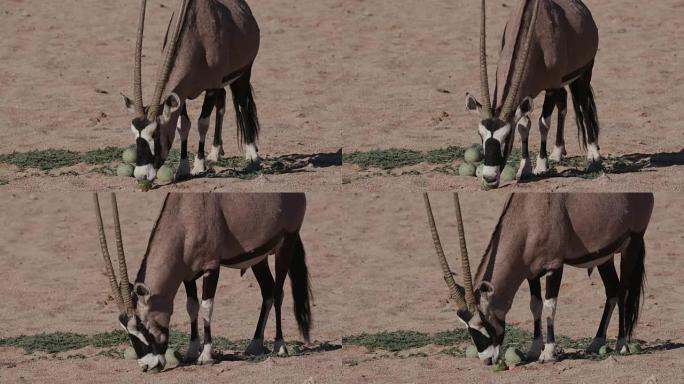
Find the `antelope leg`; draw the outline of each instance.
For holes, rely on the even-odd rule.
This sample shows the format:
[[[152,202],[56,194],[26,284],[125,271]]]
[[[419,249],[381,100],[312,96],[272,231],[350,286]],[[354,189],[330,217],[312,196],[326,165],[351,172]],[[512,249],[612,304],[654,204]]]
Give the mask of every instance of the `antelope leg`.
[[[528,116],[524,116],[517,124],[517,129],[521,137],[522,151],[522,157],[517,175],[517,180],[523,180],[527,178],[533,174],[532,169],[532,165],[529,156],[528,141],[529,137],[529,133],[531,126],[531,122]]]
[[[213,363],[212,350],[211,323],[211,319],[213,311],[214,298],[217,286],[219,274],[219,269],[216,269],[205,272],[203,279],[203,287],[202,302],[201,304],[204,323],[204,341],[202,351],[198,359],[198,364],[204,364]]]
[[[271,308],[273,307],[274,301],[273,293],[274,287],[274,281],[268,263],[267,258],[265,260],[253,266],[252,269],[260,287],[262,298],[262,302],[260,314],[253,338],[245,351],[245,355],[261,355],[265,353],[264,342],[264,331],[267,323]]]
[[[224,154],[222,138],[222,129],[225,112],[226,98],[226,92],[223,88],[214,90],[216,93],[214,101],[216,111],[215,122],[215,128],[212,147],[210,153],[207,157],[207,160],[214,162],[219,161]]]
[[[543,304],[541,296],[541,289],[540,278],[528,280],[531,295],[530,302],[530,309],[533,315],[534,323],[534,335],[533,342],[527,354],[527,360],[537,360],[540,356],[544,346],[542,326],[541,316],[542,317]]]
[[[196,361],[200,353],[200,343],[198,331],[198,324],[199,304],[197,294],[197,288],[195,280],[184,282],[187,298],[186,308],[191,321],[191,330],[190,339],[187,351],[184,357],[184,363],[190,363]]]
[[[206,91],[200,116],[198,122],[199,141],[197,154],[194,161],[192,172],[193,175],[199,175],[205,173],[207,169],[204,150],[206,135],[208,131],[210,123],[210,118],[214,105],[214,98],[215,96],[213,90]]]
[[[547,327],[547,339],[542,353],[539,358],[540,363],[556,361],[556,347],[554,326],[557,304],[557,299],[561,283],[563,270],[562,268],[551,272],[546,279],[546,292],[544,304],[544,308],[547,313],[546,315]]]
[[[176,180],[182,180],[190,178],[191,176],[187,150],[187,144],[189,133],[191,126],[190,120],[187,111],[186,104],[183,104],[177,124],[177,128],[181,141],[181,152],[179,165],[175,175]]]
[[[549,157],[551,161],[560,162],[567,154],[565,147],[564,134],[564,129],[567,112],[567,98],[568,94],[564,87],[557,91],[558,95],[556,101],[556,106],[558,113],[558,120],[556,137],[554,149]]]
[[[613,258],[611,260],[599,266],[598,269],[603,282],[606,296],[606,300],[601,320],[595,337],[587,349],[587,352],[592,353],[598,353],[601,346],[605,345],[606,341],[607,329],[611,319],[614,308],[618,301],[619,280],[615,268]]]

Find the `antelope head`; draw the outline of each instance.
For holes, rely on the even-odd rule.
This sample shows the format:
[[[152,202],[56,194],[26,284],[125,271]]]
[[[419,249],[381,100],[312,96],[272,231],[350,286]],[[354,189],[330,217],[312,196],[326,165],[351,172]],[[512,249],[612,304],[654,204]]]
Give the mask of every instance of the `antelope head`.
[[[97,193],[93,193],[100,244],[105,266],[113,296],[117,304],[119,311],[118,321],[127,333],[138,358],[138,363],[144,371],[161,371],[165,365],[165,353],[168,346],[169,334],[169,314],[154,310],[150,305],[152,296],[148,287],[142,283],[138,283],[134,286],[129,282],[125,257],[123,247],[116,197],[113,192],[111,196],[116,238],[119,272],[122,282],[118,283],[112,264],[108,249]]]
[[[484,159],[483,180],[487,187],[494,188],[499,186],[501,172],[505,166],[513,146],[515,134],[514,130],[520,120],[529,115],[533,108],[533,102],[530,97],[526,97],[516,105],[515,104],[525,72],[527,60],[530,52],[534,29],[539,11],[539,1],[535,1],[532,18],[519,54],[515,55],[514,71],[510,79],[510,86],[502,107],[492,106],[489,89],[486,52],[486,19],[485,0],[481,2],[480,64],[481,96],[483,105],[471,94],[466,95],[466,109],[479,117],[478,132],[482,141],[484,152]],[[521,33],[525,29],[521,28]]]
[[[473,289],[473,284],[465,238],[458,194],[454,193],[454,198],[461,253],[463,286],[458,285],[455,281],[442,247],[427,193],[424,193],[424,199],[430,228],[435,248],[443,273],[444,279],[449,289],[451,299],[457,304],[457,315],[459,319],[466,327],[478,351],[480,360],[487,365],[494,363],[500,358],[500,350],[505,334],[505,320],[498,317],[490,308],[488,299],[493,287],[487,282],[482,282],[477,289]]]
[[[146,7],[146,0],[142,0],[138,27],[135,54],[134,77],[134,101],[122,94],[125,106],[134,116],[130,128],[136,142],[137,158],[134,176],[139,180],[154,180],[158,169],[164,164],[174,140],[175,130],[180,113],[182,101],[176,93],[172,93],[161,103],[162,96],[174,62],[179,38],[186,16],[188,0],[183,0],[172,39],[167,41],[164,57],[159,70],[156,86],[152,102],[147,107],[143,104],[141,71],[142,49]]]

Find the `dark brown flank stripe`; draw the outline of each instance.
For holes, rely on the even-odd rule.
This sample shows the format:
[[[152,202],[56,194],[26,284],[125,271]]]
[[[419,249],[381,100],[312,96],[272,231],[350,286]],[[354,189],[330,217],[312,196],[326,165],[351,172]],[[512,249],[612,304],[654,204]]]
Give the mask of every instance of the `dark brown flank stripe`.
[[[284,234],[280,233],[275,237],[264,244],[255,249],[245,252],[229,260],[222,260],[221,263],[222,266],[230,267],[230,266],[246,262],[252,259],[265,255],[274,249],[279,242],[283,239]]]
[[[597,259],[607,256],[614,253],[632,234],[626,233],[615,241],[611,243],[607,246],[595,252],[586,255],[574,260],[570,261],[566,261],[566,265],[567,264],[572,266],[585,264]]]

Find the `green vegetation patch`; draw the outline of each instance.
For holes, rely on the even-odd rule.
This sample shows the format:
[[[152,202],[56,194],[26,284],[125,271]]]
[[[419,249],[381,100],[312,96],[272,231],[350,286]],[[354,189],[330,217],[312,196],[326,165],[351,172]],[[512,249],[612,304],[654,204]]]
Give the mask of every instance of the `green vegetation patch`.
[[[429,334],[415,331],[384,331],[376,334],[370,334],[364,333],[360,335],[343,337],[342,341],[343,345],[348,344],[366,347],[370,351],[380,349],[394,352],[414,348],[418,348],[426,346],[432,343],[432,339]]]

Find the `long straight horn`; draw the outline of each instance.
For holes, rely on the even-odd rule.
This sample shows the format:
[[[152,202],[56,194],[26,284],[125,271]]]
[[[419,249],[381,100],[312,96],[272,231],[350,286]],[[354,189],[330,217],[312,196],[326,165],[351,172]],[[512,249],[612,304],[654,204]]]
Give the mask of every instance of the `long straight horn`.
[[[134,83],[134,104],[137,117],[144,117],[144,106],[142,90],[142,49],[144,29],[146,8],[146,0],[141,0],[141,6],[138,27],[135,53],[134,76],[133,75]]]
[[[482,0],[481,5],[481,20],[480,43],[480,55],[481,77],[481,98],[483,103],[483,111],[486,118],[491,118],[493,115],[489,86],[487,64],[486,34],[486,9],[485,0]]]
[[[119,272],[121,280],[121,292],[123,301],[125,305],[125,309],[128,314],[132,316],[134,309],[132,303],[129,279],[123,245],[119,215],[117,202],[115,193],[111,193],[111,201],[114,221],[119,268]]]
[[[171,69],[175,60],[175,56],[177,49],[181,32],[183,28],[188,10],[189,0],[182,0],[176,24],[172,38],[167,41],[166,52],[164,59],[160,67],[158,81],[156,85],[155,92],[148,113],[148,120],[155,121],[158,114],[163,91],[169,78]]]
[[[539,0],[529,0],[534,1],[533,12],[530,22],[527,29],[527,34],[523,45],[521,48],[521,55],[518,55],[514,68],[515,68],[513,75],[510,89],[506,101],[503,106],[501,116],[504,121],[508,121],[510,118],[512,113],[516,107],[514,104],[517,98],[522,81],[526,71],[529,54],[531,50],[534,33],[540,7],[540,3]]]
[[[476,308],[476,304],[475,299],[471,272],[468,253],[466,243],[464,229],[459,197],[458,193],[454,193],[454,199],[455,209],[459,239],[462,265],[462,271],[464,283],[465,296],[465,300],[469,311],[474,312]]]
[[[449,289],[451,298],[455,301],[459,309],[467,308],[464,298],[462,290],[456,283],[454,279],[444,253],[436,226],[428,194],[424,193],[423,195],[430,228],[435,248],[443,273],[443,277]]]
[[[105,266],[109,280],[113,296],[121,313],[127,312],[119,289],[113,268],[107,244],[101,213],[98,197],[97,193],[93,193],[93,198],[98,229],[98,234]]]

